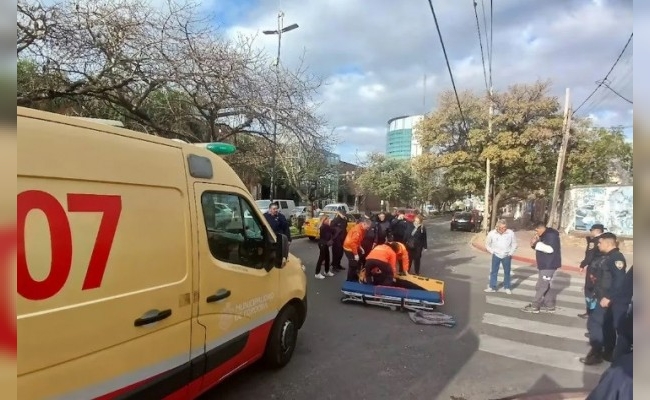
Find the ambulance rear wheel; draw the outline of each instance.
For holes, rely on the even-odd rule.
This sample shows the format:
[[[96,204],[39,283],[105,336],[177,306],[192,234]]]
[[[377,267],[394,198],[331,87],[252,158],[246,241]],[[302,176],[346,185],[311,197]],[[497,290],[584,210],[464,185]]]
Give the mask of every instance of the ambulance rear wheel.
[[[296,346],[298,333],[298,314],[296,310],[291,304],[282,309],[276,318],[271,329],[268,339],[264,356],[264,361],[267,366],[271,368],[278,369],[284,367],[291,359]]]

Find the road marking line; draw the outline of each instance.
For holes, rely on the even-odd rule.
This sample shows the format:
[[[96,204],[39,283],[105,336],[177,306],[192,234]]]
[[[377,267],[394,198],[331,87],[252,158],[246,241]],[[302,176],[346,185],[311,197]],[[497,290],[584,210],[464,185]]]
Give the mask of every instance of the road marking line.
[[[492,295],[488,295],[486,298],[486,303],[492,305],[511,308],[521,309],[530,303],[530,302],[506,298]],[[577,317],[577,314],[584,312],[584,308],[560,307],[556,307],[555,314],[563,316],[572,317]]]
[[[538,280],[538,270],[530,267],[521,267],[513,265],[511,269],[511,277],[519,276],[522,279],[531,279]],[[553,278],[554,281],[560,281],[569,282],[572,284],[583,286],[584,284],[584,276],[570,275],[561,271],[562,275],[555,274]],[[488,276],[490,272],[490,265],[465,264],[462,267],[466,266],[483,270]],[[498,273],[499,276],[503,276],[503,270],[501,266]]]
[[[537,321],[532,319],[524,319],[489,313],[484,313],[482,322],[486,324],[517,330],[554,337],[565,339],[570,339],[582,342],[586,342],[585,333],[585,328],[577,328]]]
[[[602,374],[606,368],[606,363],[595,366],[587,366],[579,362],[579,358],[585,355],[571,352],[546,348],[494,337],[480,333],[479,338],[479,350],[485,352],[513,359],[529,362],[550,367],[580,372],[584,372],[594,374]]]
[[[571,286],[563,287],[561,291],[562,292],[568,291],[571,292],[576,292],[582,294],[580,295],[584,294],[584,285],[580,285],[580,286],[573,284],[569,285]],[[524,280],[518,281],[515,279],[510,278],[512,283],[518,282],[516,283],[519,285],[532,286],[536,286],[537,282],[537,280],[526,279]]]
[[[560,290],[560,294],[557,295],[556,300],[559,302],[565,302],[584,305],[585,303],[585,299],[583,295],[562,294]],[[512,290],[513,295],[528,297],[532,300],[536,294],[536,290],[523,289],[518,287]]]

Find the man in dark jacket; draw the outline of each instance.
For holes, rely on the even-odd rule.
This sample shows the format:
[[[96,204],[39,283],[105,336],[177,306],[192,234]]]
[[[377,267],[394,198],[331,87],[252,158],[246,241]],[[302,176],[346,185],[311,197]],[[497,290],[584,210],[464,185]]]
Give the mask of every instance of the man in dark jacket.
[[[602,224],[593,224],[590,230],[590,236],[586,237],[586,245],[585,256],[580,265],[580,273],[584,273],[586,268],[588,268],[601,254],[598,249],[597,245],[600,235],[602,235],[605,229]],[[585,279],[584,294],[589,293],[591,289],[591,285],[588,274],[585,274]],[[587,303],[585,313],[577,315],[581,318],[586,319],[589,312],[589,306]]]
[[[413,223],[410,222],[405,219],[405,214],[403,211],[399,211],[397,217],[392,220],[390,229],[394,240],[406,245],[407,238],[414,229]]]
[[[535,226],[535,235],[531,240],[530,245],[536,252],[536,260],[538,271],[538,278],[536,286],[536,293],[533,302],[522,309],[523,312],[538,313],[542,311],[551,313],[555,312],[555,307],[557,291],[552,284],[552,280],[555,273],[561,266],[561,251],[560,236],[558,231],[552,228],[546,226],[544,222],[538,222]]]
[[[612,309],[615,305],[615,301],[620,299],[627,269],[625,258],[618,248],[616,235],[609,232],[601,235],[598,246],[603,255],[598,261],[590,267],[589,276],[593,283],[593,291],[586,296],[591,299],[592,309],[589,314],[587,324],[591,349],[586,357],[579,359],[586,365],[600,364],[604,360],[611,361],[616,341],[615,324]]]
[[[375,244],[385,244],[387,239],[388,234],[391,233],[391,223],[387,216],[385,212],[381,212],[378,216],[377,227],[377,232]]]
[[[333,232],[332,243],[332,260],[331,265],[334,270],[339,271],[346,269],[340,264],[344,253],[343,247],[343,243],[347,234],[347,225],[348,223],[346,211],[341,210],[336,213],[338,214],[331,220],[330,226]]]
[[[270,225],[272,230],[275,232],[276,236],[283,234],[287,237],[288,241],[291,242],[290,226],[286,218],[283,214],[279,212],[279,204],[276,202],[274,202],[269,205],[268,211],[264,213],[265,218]]]

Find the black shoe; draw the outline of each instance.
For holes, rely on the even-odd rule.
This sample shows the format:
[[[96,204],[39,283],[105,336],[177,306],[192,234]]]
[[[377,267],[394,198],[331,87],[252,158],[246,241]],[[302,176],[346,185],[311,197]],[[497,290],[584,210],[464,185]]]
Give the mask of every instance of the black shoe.
[[[590,338],[590,336],[588,332],[587,332],[583,335],[587,338]]]
[[[602,358],[603,360],[611,363],[613,358],[613,352],[603,352],[602,354]]]
[[[586,365],[595,365],[599,364],[603,362],[602,354],[598,352],[594,352],[590,351],[587,355],[588,356],[579,359],[580,362]]]
[[[588,312],[587,314],[586,312],[582,314],[578,314],[578,317],[583,319],[587,319],[588,317]]]

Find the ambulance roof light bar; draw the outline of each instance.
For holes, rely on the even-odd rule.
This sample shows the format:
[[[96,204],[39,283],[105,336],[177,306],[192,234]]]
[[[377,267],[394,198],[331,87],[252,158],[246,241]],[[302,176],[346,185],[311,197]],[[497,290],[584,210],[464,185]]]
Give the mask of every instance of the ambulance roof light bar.
[[[236,147],[233,145],[228,143],[222,142],[198,143],[191,143],[185,140],[175,138],[171,140],[182,143],[191,144],[196,146],[204,148],[216,155],[227,155],[232,154],[236,152]]]

